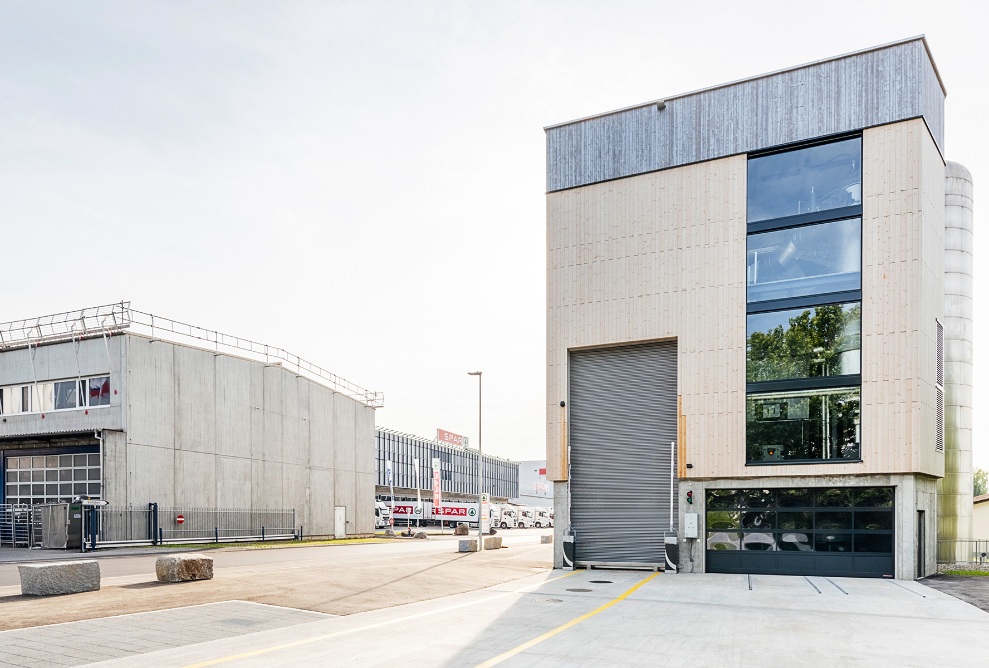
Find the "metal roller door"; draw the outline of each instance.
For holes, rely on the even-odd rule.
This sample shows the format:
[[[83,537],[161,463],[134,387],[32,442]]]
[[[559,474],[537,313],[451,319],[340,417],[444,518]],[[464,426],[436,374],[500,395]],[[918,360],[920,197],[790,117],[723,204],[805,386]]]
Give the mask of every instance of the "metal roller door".
[[[671,517],[676,518],[676,492],[672,469],[677,431],[677,349],[675,341],[659,343],[571,352],[569,364],[570,398],[570,467],[571,523],[575,537],[575,561],[579,564],[664,564],[663,533],[670,531]]]

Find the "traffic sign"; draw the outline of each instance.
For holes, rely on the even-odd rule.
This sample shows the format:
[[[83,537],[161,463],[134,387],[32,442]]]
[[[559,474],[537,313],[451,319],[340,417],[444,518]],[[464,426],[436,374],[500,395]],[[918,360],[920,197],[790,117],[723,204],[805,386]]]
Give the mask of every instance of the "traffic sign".
[[[184,515],[180,514],[176,516],[176,523],[180,525],[184,523],[185,519]]]

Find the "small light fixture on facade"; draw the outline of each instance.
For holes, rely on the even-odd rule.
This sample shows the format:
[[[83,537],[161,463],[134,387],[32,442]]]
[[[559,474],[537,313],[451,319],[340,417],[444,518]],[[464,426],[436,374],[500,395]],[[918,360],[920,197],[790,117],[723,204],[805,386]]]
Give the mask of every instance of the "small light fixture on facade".
[[[664,101],[660,101],[656,103],[656,108],[659,112],[660,111],[664,110],[666,107],[666,102]]]

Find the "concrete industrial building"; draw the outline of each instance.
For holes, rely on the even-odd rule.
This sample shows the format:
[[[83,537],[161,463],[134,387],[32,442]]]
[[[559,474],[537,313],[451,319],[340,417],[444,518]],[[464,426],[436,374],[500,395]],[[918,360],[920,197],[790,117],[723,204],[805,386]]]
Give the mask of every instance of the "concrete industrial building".
[[[441,489],[443,501],[476,502],[478,495],[478,456],[476,450],[443,443],[427,438],[379,427],[376,431],[376,494],[380,500],[390,500],[393,485],[396,501],[416,501],[417,488],[422,499],[429,502],[432,498],[432,458],[440,459]],[[519,463],[484,453],[484,467],[485,489],[491,496],[492,502],[502,503],[519,494]],[[390,486],[387,474],[387,462],[392,464],[392,481]],[[416,458],[419,465],[418,476],[415,467]]]
[[[547,128],[547,473],[555,484],[557,567],[564,563],[563,537],[572,536],[576,563],[662,564],[664,535],[680,538],[679,567],[685,571],[917,577],[935,573],[937,540],[971,538],[972,184],[967,169],[944,160],[944,87],[924,38],[919,37]]]
[[[0,325],[0,491],[0,504],[35,504],[86,496],[105,500],[113,507],[146,507],[150,501],[168,507],[251,509],[296,509],[296,520],[308,535],[359,534],[374,531],[374,408],[381,405],[381,395],[356,386],[282,350],[146,314],[122,303]],[[345,527],[334,526],[342,507]]]

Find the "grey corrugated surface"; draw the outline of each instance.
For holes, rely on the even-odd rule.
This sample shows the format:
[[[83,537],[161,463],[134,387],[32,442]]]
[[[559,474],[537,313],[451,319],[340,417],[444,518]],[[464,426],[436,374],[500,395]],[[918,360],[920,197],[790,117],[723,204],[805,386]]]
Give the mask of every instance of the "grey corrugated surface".
[[[675,342],[575,352],[570,355],[570,460],[571,523],[574,533],[577,561],[663,563],[663,532],[668,531],[670,523],[670,471],[677,430],[677,350]]]
[[[547,129],[547,191],[553,191],[875,126],[923,116],[943,153],[944,94],[922,39],[918,39],[700,92],[667,99],[664,111],[652,104]]]

